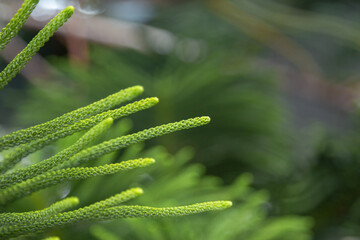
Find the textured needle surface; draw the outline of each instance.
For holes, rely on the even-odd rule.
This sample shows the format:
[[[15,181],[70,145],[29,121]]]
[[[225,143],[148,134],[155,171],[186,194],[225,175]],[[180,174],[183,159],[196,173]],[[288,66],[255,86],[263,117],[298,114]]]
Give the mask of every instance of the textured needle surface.
[[[2,137],[0,137],[0,151],[7,148],[11,147],[44,137],[50,134],[70,126],[82,120],[89,119],[90,122],[100,121],[108,117],[112,117],[116,119],[116,114],[120,117],[130,110],[135,108],[137,106],[141,111],[141,104],[144,100],[140,103],[136,102],[119,109],[120,110],[108,111],[108,110],[126,101],[128,101],[138,96],[143,92],[143,88],[140,86],[136,86],[122,90],[99,101],[61,116],[45,123],[21,130],[12,133]],[[97,117],[91,118],[97,114]]]
[[[5,204],[16,199],[30,194],[38,190],[61,183],[67,181],[75,180],[84,179],[91,177],[112,174],[122,171],[149,166],[155,162],[155,160],[150,158],[146,158],[144,159],[130,160],[115,164],[111,164],[97,167],[69,168],[60,170],[46,172],[33,178],[11,186],[7,188],[0,190],[0,204]]]
[[[35,222],[24,226],[16,226],[0,228],[0,236],[9,237],[16,236],[20,233],[27,232],[37,232],[45,229],[81,221],[107,220],[121,218],[144,217],[158,217],[177,216],[181,216],[205,212],[217,210],[222,210],[231,207],[232,203],[229,201],[216,201],[212,202],[206,202],[185,206],[175,207],[159,208],[143,206],[121,206],[101,209],[96,211],[91,211],[80,209],[70,212],[62,213],[55,215],[48,221]]]
[[[106,154],[123,148],[136,143],[167,134],[177,131],[188,129],[205,125],[210,122],[210,117],[198,117],[196,118],[188,119],[173,123],[166,124],[145,130],[132,134],[117,138],[97,145],[89,148],[82,151],[77,154],[67,162],[66,162],[60,167],[70,167],[77,166],[81,164],[90,160],[98,158],[98,157]]]
[[[12,38],[14,38],[21,28],[25,23],[36,6],[39,1],[40,0],[26,0],[22,5],[21,7],[15,15],[6,26],[7,27],[4,27],[0,33],[0,51],[2,51]]]
[[[25,223],[29,222],[38,221],[41,219],[43,219],[61,212],[73,207],[74,207],[79,203],[79,199],[76,197],[69,197],[57,202],[53,204],[47,208],[42,210],[34,211],[19,213],[4,213],[0,214],[0,224],[3,225],[8,225],[18,223]]]
[[[39,50],[50,38],[57,30],[60,27],[71,17],[74,11],[74,7],[71,6],[66,8],[62,11],[49,22],[30,42],[23,51],[20,52],[5,68],[0,74],[0,89],[4,88],[8,83],[10,81],[19,73],[21,69],[25,67],[25,66],[31,59]]]
[[[86,133],[74,144],[50,158],[41,162],[22,169],[15,170],[14,172],[1,176],[0,177],[0,188],[4,188],[12,183],[17,183],[35,176],[40,174],[46,171],[51,169],[67,160],[82,149],[93,141],[107,130],[109,129],[113,122],[113,118],[107,118],[91,129]]]

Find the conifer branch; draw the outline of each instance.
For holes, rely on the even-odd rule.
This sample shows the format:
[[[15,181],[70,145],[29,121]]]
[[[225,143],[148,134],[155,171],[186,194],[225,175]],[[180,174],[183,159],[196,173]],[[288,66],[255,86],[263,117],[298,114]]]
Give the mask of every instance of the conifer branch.
[[[64,211],[75,206],[79,203],[79,199],[76,197],[69,197],[53,204],[47,208],[42,210],[26,212],[22,213],[4,213],[0,214],[0,225],[6,225],[22,223],[23,224],[28,222],[39,221],[39,219],[47,218],[51,216]],[[102,201],[93,204],[82,209],[87,210],[85,209],[93,211],[102,208],[113,207],[136,197],[140,196],[144,191],[140,188],[133,188],[122,192]]]
[[[0,190],[0,204],[5,204],[9,202],[22,197],[30,194],[38,190],[61,183],[66,181],[75,180],[85,179],[91,177],[113,174],[119,172],[132,169],[145,167],[153,164],[156,160],[149,158],[143,158],[145,159],[130,160],[119,163],[106,165],[97,167],[68,168],[54,171],[50,171],[27,180],[23,182],[12,185],[7,188]]]
[[[166,124],[152,128],[147,129],[136,133],[124,136],[108,141],[102,143],[84,150],[73,156],[70,160],[59,166],[63,168],[68,167],[72,167],[77,166],[83,163],[97,158],[101,156],[118,150],[126,147],[130,145],[173,132],[188,129],[205,125],[210,122],[210,117],[198,117],[195,118],[184,120],[177,122]]]
[[[57,30],[60,27],[71,17],[74,11],[74,7],[70,6],[63,10],[50,21],[30,42],[23,51],[20,52],[5,68],[0,74],[0,89],[4,88],[13,77],[18,74],[21,69],[25,67],[25,66],[31,59],[39,50],[49,39]]]
[[[61,212],[74,207],[79,203],[79,199],[76,197],[69,197],[57,202],[53,204],[49,207],[41,210],[21,213],[1,213],[0,216],[0,225],[6,225],[22,223],[23,224],[29,222],[39,221],[40,219],[44,219]]]
[[[4,136],[0,138],[0,150],[2,150],[25,143],[36,140],[45,136],[48,134],[52,133],[57,136],[65,137],[74,133],[82,130],[87,129],[104,120],[110,117],[114,119],[117,119],[131,114],[151,107],[155,105],[159,102],[158,98],[153,97],[140,100],[126,105],[117,109],[113,110],[109,110],[96,115],[86,119],[76,122],[69,126],[67,125],[61,125],[59,126],[55,125],[50,127],[48,126],[42,126],[38,125],[33,127],[29,132],[25,128],[25,132],[21,130]],[[56,138],[55,136],[51,138]],[[53,132],[58,131],[55,133]]]
[[[14,166],[23,158],[29,155],[59,139],[67,136],[72,134],[73,132],[69,131],[65,133],[67,134],[57,134],[57,132],[52,134],[50,134],[43,138],[39,139],[36,140],[29,143],[23,144],[13,150],[5,155],[4,158],[0,164],[0,175],[4,173],[10,169]]]
[[[58,214],[45,221],[45,220],[24,225],[19,225],[0,227],[0,236],[5,237],[12,237],[21,235],[27,233],[33,233],[42,231],[51,228],[86,221],[101,221],[122,218],[145,217],[158,217],[181,216],[205,212],[225,209],[231,207],[232,203],[229,201],[215,201],[213,202],[209,202],[199,203],[187,206],[173,207],[159,208],[143,206],[121,206],[99,209],[95,211],[80,209],[68,212]]]
[[[60,138],[68,136],[74,133],[82,130],[87,129],[93,126],[99,122],[109,117],[115,119],[123,117],[131,114],[138,111],[151,107],[159,102],[157,98],[149,98],[132,103],[118,109],[110,110],[106,112],[92,117],[88,119],[82,120],[68,127],[52,133],[40,139],[36,139],[29,143],[21,145],[6,155],[5,156],[2,162],[0,162],[0,174],[4,173],[26,156],[38,150]],[[7,134],[4,138],[8,136]]]
[[[4,27],[0,33],[0,51],[2,51],[12,38],[14,38],[21,28],[25,23],[36,6],[38,4],[39,0],[25,0],[21,7],[18,11],[6,26],[7,27]]]
[[[61,129],[62,128],[67,127],[77,122],[91,117],[104,112],[124,102],[131,100],[136,97],[140,95],[143,91],[143,86],[134,86],[120,91],[105,98],[86,106],[65,114],[52,120],[45,123],[30,127],[29,128],[17,131],[2,137],[0,137],[0,150],[5,149],[5,147],[9,147],[14,146],[14,144],[18,145],[21,143],[26,143],[27,141],[34,140],[35,137],[40,138]]]
[[[87,132],[74,144],[53,156],[48,159],[25,168],[16,170],[14,172],[0,176],[0,188],[3,188],[11,184],[17,183],[22,181],[33,177],[53,168],[58,165],[69,159],[75,154],[83,149],[87,145],[89,144],[102,134],[108,129],[109,129],[113,122],[113,118],[107,118],[91,129]]]

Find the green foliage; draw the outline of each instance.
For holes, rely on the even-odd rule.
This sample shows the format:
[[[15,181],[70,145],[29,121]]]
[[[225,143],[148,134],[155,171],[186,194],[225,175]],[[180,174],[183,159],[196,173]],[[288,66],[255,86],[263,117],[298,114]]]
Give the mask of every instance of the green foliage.
[[[150,192],[155,194],[145,194],[141,197],[133,200],[135,205],[145,205],[149,203],[155,203],[159,206],[181,205],[188,204],[188,199],[195,199],[200,202],[220,198],[226,198],[233,202],[234,206],[226,211],[210,215],[195,215],[185,219],[179,218],[153,221],[145,219],[119,220],[99,225],[92,225],[89,232],[77,234],[75,229],[66,229],[59,235],[65,239],[72,237],[79,239],[97,239],[101,240],[110,239],[147,239],[151,240],[174,239],[215,239],[233,240],[237,239],[266,240],[292,239],[307,240],[311,239],[311,232],[312,220],[306,217],[292,216],[287,215],[280,217],[275,216],[269,217],[272,206],[269,202],[269,197],[266,192],[253,190],[250,186],[253,177],[249,174],[243,174],[228,186],[224,186],[219,178],[205,175],[205,170],[202,165],[190,163],[194,155],[194,151],[190,148],[184,148],[172,155],[163,146],[155,146],[147,149],[143,144],[136,144],[118,153],[101,157],[98,161],[102,163],[110,163],[136,157],[154,156],[157,160],[157,164],[146,169],[141,169],[136,173],[129,172],[126,176],[118,175],[103,177],[95,181],[75,183],[71,188],[70,194],[78,196],[88,202],[96,201],[123,188],[132,183],[142,187],[146,192]],[[123,119],[114,127],[115,133],[129,125],[129,119]],[[113,137],[114,133],[108,133],[107,138]],[[58,148],[63,146],[64,142],[57,144]],[[116,181],[116,188],[112,185]]]
[[[74,144],[73,145],[50,158],[41,162],[28,167],[24,169],[20,169],[16,170],[12,173],[6,174],[0,177],[0,189],[12,183],[17,183],[26,180],[35,176],[43,173],[53,168],[61,163],[66,161],[72,156],[81,150],[87,145],[91,143],[96,138],[110,127],[114,119],[109,118],[100,123],[91,129]]]
[[[358,135],[359,126],[357,121],[357,126],[352,126],[351,132],[332,133],[323,126],[318,126],[310,128],[302,132],[301,139],[312,139],[312,141],[302,142],[302,149],[307,149],[307,161],[301,169],[282,186],[279,198],[278,206],[282,214],[286,214],[291,213],[296,214],[307,215],[313,218],[315,222],[313,230],[316,239],[330,239],[357,238],[360,234],[360,229],[358,224],[360,213],[360,193],[358,190],[358,184],[360,181],[359,171],[360,165],[360,153],[359,149],[360,139]]]
[[[98,115],[99,117],[93,122],[98,122],[108,117],[117,118],[125,115],[133,106],[129,104],[126,109],[119,111],[120,112],[114,115],[115,111],[107,111],[105,115],[103,112],[109,110],[117,105],[130,100],[138,96],[143,92],[143,88],[140,86],[134,86],[136,87],[131,87],[109,96],[106,98],[82,108],[80,108],[72,112],[66,114],[48,122],[26,129],[20,130],[2,137],[0,139],[0,150],[3,150],[16,144],[23,143],[29,140],[35,140],[42,137],[48,135],[55,130],[59,130],[69,126],[81,120],[83,120],[93,116],[97,114],[103,113],[102,115]],[[153,98],[152,102],[157,102],[157,100]]]
[[[89,160],[98,158],[106,154],[147,139],[180,130],[187,129],[208,124],[210,119],[206,117],[196,118],[173,123],[167,124],[110,140],[81,151],[86,146],[106,131],[113,122],[113,118],[108,118],[97,124],[91,118],[77,121],[72,120],[73,125],[88,121],[96,124],[78,140],[52,157],[29,166],[0,176],[1,187],[0,194],[1,204],[7,204],[41,189],[70,180],[86,179],[90,177],[116,173],[122,171],[147,166],[154,163],[153,159],[147,158],[127,161],[95,167],[81,167],[75,168],[70,166],[76,166]],[[28,213],[26,217],[37,218],[36,222],[20,221],[25,217],[19,213],[3,213],[2,220],[10,214],[14,220],[5,220],[5,223],[16,222],[13,226],[5,226],[0,228],[0,236],[5,237],[19,236],[27,233],[36,232],[53,227],[85,220],[102,220],[123,217],[154,216],[166,216],[185,215],[229,207],[231,202],[209,202],[181,207],[171,208],[155,208],[140,206],[125,206],[110,208],[107,204],[96,203],[87,208],[52,215],[42,214],[40,218],[38,213]],[[25,146],[43,136],[32,136],[25,140],[22,133],[33,132],[29,130],[12,133],[12,144],[16,145],[16,141]],[[60,126],[63,122],[53,120],[47,123],[31,128],[33,129],[47,129],[50,124],[54,124],[53,129],[61,129],[55,135],[65,136]],[[142,106],[139,101],[121,108],[126,110],[127,114],[141,110]],[[118,196],[105,200],[113,202]],[[72,133],[85,128],[76,128]],[[142,192],[137,188],[136,193]],[[153,99],[144,100],[145,103]],[[59,125],[53,123],[57,121]],[[103,116],[103,113],[97,114]],[[116,117],[125,115],[121,114]],[[56,168],[59,170],[51,170]]]
[[[16,14],[15,15],[10,21],[5,28],[4,27],[0,33],[0,51],[2,51],[5,47],[11,40],[13,38],[14,38],[26,21],[36,6],[39,1],[40,0],[25,0],[23,4]]]
[[[64,59],[54,59],[53,64],[63,73],[59,76],[53,76],[59,81],[46,84],[41,88],[31,89],[29,99],[19,105],[19,116],[25,123],[42,121],[52,117],[58,112],[65,112],[80,105],[93,101],[96,96],[107,94],[115,87],[123,88],[135,84],[141,84],[148,90],[149,94],[156,95],[165,102],[158,107],[142,114],[142,118],[134,120],[137,127],[146,126],[147,122],[141,120],[145,118],[152,122],[167,121],[175,121],[181,117],[198,113],[211,116],[213,120],[212,126],[202,130],[197,130],[184,136],[180,133],[158,140],[157,143],[161,144],[174,151],[188,144],[197,147],[197,160],[208,166],[211,172],[221,175],[225,178],[234,179],[238,174],[234,169],[246,170],[272,179],[286,176],[292,169],[294,165],[290,158],[290,152],[291,146],[288,141],[287,123],[278,88],[277,83],[272,74],[261,72],[249,62],[247,56],[242,54],[230,57],[226,57],[221,54],[211,54],[201,61],[190,64],[181,61],[174,56],[144,55],[133,52],[118,52],[98,46],[93,46],[90,50],[91,61],[88,67],[70,63]],[[59,101],[67,96],[76,93],[78,101],[67,102]],[[49,102],[55,108],[47,109],[40,107],[44,101]],[[67,84],[73,84],[73,88],[69,89]],[[104,84],[100,79],[108,79]]]
[[[71,168],[54,171],[50,171],[27,180],[10,186],[0,191],[0,195],[1,199],[0,204],[5,204],[12,201],[16,199],[30,194],[41,189],[64,182],[70,180],[75,180],[84,179],[95,176],[99,176],[108,174],[112,174],[126,170],[130,170],[136,168],[145,167],[155,162],[155,159],[139,159],[137,160],[130,160],[126,161],[116,164],[107,165],[98,167],[88,168]]]
[[[246,38],[232,25],[220,20],[204,6],[203,2],[189,1],[189,3],[160,9],[151,25],[174,33],[175,38],[172,49],[166,54],[157,54],[155,44],[161,45],[161,41],[149,37],[150,33],[144,32],[144,42],[150,50],[155,50],[147,55],[131,51],[110,49],[92,44],[89,49],[89,64],[75,63],[63,58],[52,58],[51,64],[62,74],[51,76],[54,81],[45,81],[43,86],[34,88],[29,91],[29,97],[17,104],[19,108],[17,119],[22,123],[31,124],[53,118],[60,112],[66,112],[89,103],[113,92],[114,88],[124,88],[137,84],[144,86],[150,96],[156,96],[163,100],[163,104],[142,114],[135,124],[138,129],[144,128],[150,122],[172,122],[184,117],[199,114],[212,117],[213,123],[210,127],[184,135],[179,133],[156,140],[158,144],[164,145],[173,152],[188,144],[197,147],[196,161],[200,161],[208,167],[210,173],[220,175],[230,181],[238,176],[238,171],[249,171],[264,178],[273,180],[288,175],[293,169],[295,164],[291,157],[291,145],[288,134],[288,124],[278,80],[272,71],[259,64],[257,57],[261,54],[259,44],[251,39]],[[70,95],[77,95],[77,101],[71,101],[66,97]],[[51,103],[51,109],[43,106],[43,101]]]
[[[0,138],[0,151],[11,151],[2,163],[1,170],[4,174],[0,175],[0,204],[6,206],[23,197],[44,188],[67,181],[86,179],[90,177],[105,175],[147,166],[154,163],[154,159],[148,158],[133,160],[93,167],[68,167],[81,164],[86,160],[98,158],[106,154],[138,142],[151,138],[176,131],[205,125],[211,120],[207,117],[193,118],[152,128],[133,134],[117,138],[83,150],[108,129],[114,120],[151,107],[158,103],[158,98],[147,98],[114,110],[110,109],[125,101],[132,99],[143,91],[142,87],[136,86],[119,92],[86,107],[79,109],[47,122],[27,129],[14,132]],[[73,207],[79,202],[77,198],[67,198],[56,203],[45,209],[23,213],[9,212],[0,213],[0,238],[3,239],[41,232],[52,228],[84,221],[108,220],[117,218],[181,216],[191,214],[224,209],[229,207],[233,204],[228,201],[219,201],[198,203],[184,206],[159,208],[135,205],[118,205],[143,193],[141,188],[133,188],[102,201],[94,203],[89,206],[70,211],[65,210]],[[11,80],[58,28],[64,24],[74,11],[74,7],[67,7],[51,20],[28,45],[0,74],[0,88],[4,87]],[[25,156],[38,150],[60,138],[65,137],[83,130],[88,130],[77,141],[52,157],[29,166],[5,173]],[[1,46],[5,46],[20,28],[17,24],[24,23],[37,3],[33,1],[26,1],[18,13],[1,33]],[[8,148],[18,147],[14,150]]]
[[[8,225],[20,223],[25,223],[34,221],[38,221],[38,219],[45,218],[49,217],[58,213],[74,207],[79,203],[79,199],[75,197],[70,197],[59,201],[53,204],[47,208],[42,210],[26,212],[22,213],[5,213],[1,214],[0,224],[4,225]]]
[[[7,148],[14,145],[14,141],[23,142],[27,140],[35,140],[28,144],[24,144],[12,151],[4,157],[3,161],[0,165],[0,172],[4,172],[10,168],[22,158],[35,151],[53,142],[58,139],[72,134],[81,130],[86,129],[107,118],[116,119],[128,115],[132,113],[152,106],[158,102],[158,98],[148,98],[125,106],[118,109],[105,111],[107,112],[100,113],[87,119],[82,119],[78,122],[74,122],[79,117],[85,118],[88,115],[84,114],[77,117],[76,114],[66,114],[56,121],[56,119],[50,122],[36,126],[23,130],[18,131],[0,138],[3,144],[0,148],[6,149]],[[67,119],[71,122],[62,122],[61,119],[63,118]],[[94,113],[94,114],[101,110],[107,110],[100,107]],[[120,91],[120,95],[127,94],[127,91],[124,92]],[[60,131],[53,133],[57,128]],[[85,113],[89,110],[85,107]],[[108,101],[112,101],[110,97]],[[74,124],[68,125],[73,122]],[[129,88],[130,91],[133,88]],[[74,115],[74,118],[70,116]]]
[[[214,214],[189,216],[185,219],[179,218],[174,219],[170,218],[153,220],[139,219],[119,220],[93,225],[87,231],[87,224],[58,230],[57,234],[63,239],[107,239],[128,239],[147,239],[152,240],[179,239],[215,239],[233,240],[238,239],[263,240],[278,240],[283,239],[310,240],[312,221],[308,217],[290,216],[269,216],[272,206],[269,202],[269,196],[266,192],[254,190],[250,185],[253,177],[249,174],[240,175],[231,185],[224,186],[219,178],[211,176],[205,176],[205,170],[202,165],[190,163],[194,155],[194,151],[190,148],[184,148],[172,155],[161,146],[155,146],[149,149],[140,143],[119,151],[99,157],[96,162],[92,161],[85,164],[97,165],[110,164],[138,157],[152,156],[157,160],[156,164],[143,169],[139,169],[135,172],[129,171],[126,175],[120,174],[105,176],[85,181],[69,183],[62,187],[70,190],[69,196],[78,196],[83,206],[90,205],[111,195],[115,195],[112,199],[116,198],[117,192],[130,186],[139,186],[147,193],[138,198],[131,200],[131,206],[141,206],[151,204],[159,206],[189,205],[189,199],[198,202],[207,202],[213,199],[230,199],[235,205],[226,211]],[[126,135],[130,130],[131,123],[129,119],[122,119],[112,127],[113,131],[105,133],[102,138],[107,139],[115,137],[121,132]],[[54,151],[58,151],[72,143],[73,139],[69,137],[55,143]],[[55,196],[64,191],[59,188],[47,189],[43,196]],[[31,208],[31,202],[36,201],[37,196],[31,195],[24,204]],[[110,212],[100,210],[99,217]],[[117,203],[108,203],[105,207],[112,207]],[[136,187],[141,195],[142,190]],[[38,155],[31,158],[38,159]],[[107,198],[106,202],[110,202]]]
[[[21,235],[31,232],[38,232],[42,230],[67,224],[76,223],[80,221],[109,220],[118,218],[139,217],[153,217],[176,216],[182,216],[192,214],[224,209],[231,206],[231,202],[221,201],[219,202],[215,202],[203,203],[179,207],[158,208],[141,206],[123,206],[104,208],[92,208],[92,207],[80,209],[73,211],[58,214],[48,219],[30,223],[25,225],[19,226],[4,227],[0,228],[0,234],[4,237],[9,237]]]
[[[84,162],[94,159],[98,158],[98,157],[111,152],[116,151],[120,149],[139,142],[159,136],[181,130],[183,130],[208,124],[210,121],[210,117],[199,117],[178,122],[167,124],[144,130],[136,133],[113,139],[92,147],[81,152],[73,157],[69,162],[63,165],[67,167],[73,166],[77,166]]]
[[[71,17],[75,9],[71,6],[66,8],[62,11],[49,22],[30,42],[26,47],[26,48],[19,53],[5,68],[0,74],[0,89],[4,88],[8,84],[15,76],[24,67],[39,50],[49,39],[57,30],[60,27]],[[32,6],[28,8],[26,3],[26,6],[23,10],[27,12],[23,13],[20,9],[20,14],[14,18],[22,18],[21,22],[25,22],[28,17],[33,9],[32,5],[34,1],[27,1]],[[9,39],[7,38],[8,32],[12,32],[13,25],[17,23],[16,19],[15,22],[11,23],[5,27],[2,31],[5,35],[1,45],[0,46],[5,45],[9,42]]]

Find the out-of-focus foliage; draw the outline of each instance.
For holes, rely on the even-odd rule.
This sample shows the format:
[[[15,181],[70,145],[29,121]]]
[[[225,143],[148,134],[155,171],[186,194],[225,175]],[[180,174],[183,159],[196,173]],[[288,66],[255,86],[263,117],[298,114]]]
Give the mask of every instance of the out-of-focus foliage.
[[[283,214],[291,213],[312,216],[315,222],[315,239],[324,239],[328,240],[343,239],[357,239],[360,235],[360,229],[358,224],[360,213],[359,211],[360,195],[358,188],[360,180],[359,173],[360,165],[359,138],[357,133],[359,129],[357,125],[355,132],[340,136],[331,134],[323,128],[312,128],[308,130],[307,137],[312,140],[304,145],[311,150],[306,162],[301,169],[298,169],[297,173],[283,185],[282,193],[279,196],[278,202],[279,210]]]
[[[358,68],[355,63],[359,61],[359,57],[358,53],[359,49],[360,29],[358,13],[360,5],[357,1],[308,1],[246,0],[228,0],[220,1],[206,0],[208,4],[214,12],[234,26],[241,32],[245,33],[249,37],[273,50],[290,62],[296,66],[301,73],[310,73],[315,75],[319,78],[326,78],[333,81],[358,80],[359,76]]]
[[[161,143],[170,149],[175,150],[185,143],[195,146],[198,154],[198,158],[206,164],[226,173],[227,177],[234,177],[238,172],[235,167],[261,172],[273,177],[286,175],[293,166],[289,158],[289,145],[287,141],[286,124],[276,81],[273,76],[248,63],[240,56],[212,55],[203,60],[190,64],[182,62],[175,57],[154,55],[146,56],[134,52],[120,53],[108,50],[104,48],[94,47],[91,52],[91,62],[89,66],[73,65],[62,59],[57,59],[54,63],[62,73],[59,78],[66,81],[55,84],[50,83],[44,85],[44,89],[39,88],[31,90],[30,99],[20,106],[19,117],[28,121],[39,121],[83,104],[114,89],[135,84],[141,84],[145,86],[148,94],[155,94],[163,99],[163,104],[152,111],[148,112],[141,117],[153,121],[168,121],[196,113],[211,115],[213,120],[213,126],[186,136],[179,135],[165,138]],[[77,101],[68,99],[69,94],[75,96]],[[144,123],[141,119],[135,124],[140,126]],[[49,103],[50,108],[44,107],[43,102]]]

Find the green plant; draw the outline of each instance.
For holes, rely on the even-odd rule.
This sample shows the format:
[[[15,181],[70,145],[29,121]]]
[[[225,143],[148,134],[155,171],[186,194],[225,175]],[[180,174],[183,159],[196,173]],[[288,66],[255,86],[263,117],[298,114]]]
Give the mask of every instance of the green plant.
[[[135,182],[147,192],[152,192],[157,194],[148,194],[133,200],[134,204],[142,205],[154,202],[161,206],[168,205],[180,205],[187,204],[189,199],[196,199],[196,201],[207,201],[211,199],[225,198],[230,200],[237,206],[219,213],[208,215],[193,215],[188,218],[162,219],[155,221],[148,219],[121,219],[100,225],[96,224],[89,227],[90,231],[77,236],[75,228],[61,234],[65,236],[75,236],[79,239],[91,239],[91,235],[100,240],[117,239],[146,239],[153,240],[180,239],[233,240],[237,239],[266,240],[292,239],[303,240],[311,239],[311,232],[312,220],[307,217],[284,215],[286,216],[268,216],[271,209],[268,192],[255,190],[251,187],[252,175],[247,173],[239,175],[235,181],[228,185],[224,185],[219,177],[206,176],[204,166],[193,163],[194,151],[191,147],[186,147],[171,155],[163,146],[146,147],[141,143],[132,146],[120,153],[101,158],[101,162],[113,162],[122,159],[150,156],[155,156],[157,164],[146,169],[141,169],[136,173],[103,177],[97,181],[79,183],[71,186],[71,195],[75,195],[92,202],[114,192],[111,186],[111,182],[119,182],[118,188],[122,189],[130,183]],[[126,118],[113,127],[119,131],[130,131],[131,121]],[[111,138],[112,133],[105,138]],[[59,149],[64,143],[58,145]]]
[[[17,119],[23,123],[40,122],[55,116],[57,112],[66,112],[110,93],[114,87],[123,88],[136,84],[144,86],[147,90],[146,94],[157,96],[165,102],[158,107],[142,113],[140,118],[134,119],[136,128],[146,127],[148,123],[141,120],[145,118],[152,122],[166,121],[171,122],[183,116],[190,116],[194,114],[209,115],[214,120],[212,126],[185,134],[179,133],[156,140],[157,143],[165,146],[171,151],[175,151],[186,145],[196,146],[196,160],[206,165],[211,173],[221,176],[229,182],[236,178],[239,171],[249,171],[255,174],[268,179],[278,179],[290,173],[295,165],[290,156],[291,143],[287,140],[289,135],[286,114],[279,91],[278,82],[270,72],[260,72],[252,64],[249,56],[242,54],[228,56],[226,50],[220,49],[213,50],[216,54],[210,54],[203,60],[190,64],[182,61],[173,56],[146,55],[130,51],[117,51],[96,45],[92,45],[89,52],[91,57],[89,65],[83,65],[73,64],[64,58],[51,59],[53,66],[61,73],[52,75],[53,82],[42,81],[43,85],[39,87],[32,87],[27,91],[28,97],[24,97],[17,105],[18,111]],[[66,95],[77,95],[77,101],[67,100]],[[50,108],[43,106],[42,102],[49,102]]]
[[[204,166],[193,161],[195,152],[192,147],[184,147],[172,155],[164,146],[156,146],[150,147],[145,143],[138,143],[116,152],[102,156],[96,161],[92,161],[86,164],[93,167],[125,161],[128,159],[152,157],[156,158],[156,164],[122,174],[103,176],[85,181],[66,183],[52,189],[48,189],[31,196],[25,201],[18,202],[16,208],[20,209],[21,207],[32,208],[39,205],[39,200],[62,195],[75,196],[81,199],[80,204],[86,206],[112,195],[116,195],[120,191],[129,187],[141,187],[147,194],[130,200],[132,205],[143,205],[156,204],[156,206],[172,206],[189,204],[189,200],[197,202],[206,202],[212,199],[229,199],[235,204],[233,208],[214,214],[197,214],[182,218],[170,218],[153,220],[148,218],[120,219],[99,224],[79,224],[63,229],[57,230],[56,234],[63,239],[110,240],[128,239],[137,240],[145,239],[152,240],[180,239],[233,240],[239,239],[260,240],[284,240],[288,239],[305,240],[311,239],[311,234],[312,219],[308,217],[287,215],[281,216],[275,216],[271,215],[274,206],[270,203],[270,196],[266,191],[253,189],[250,185],[252,181],[252,175],[248,173],[241,174],[235,181],[228,185],[224,185],[219,177],[211,176],[206,176]],[[123,118],[113,125],[112,131],[108,131],[98,139],[99,142],[121,135],[126,135],[133,131],[134,124],[130,118]],[[70,136],[56,142],[50,150],[52,152],[57,152],[73,144],[76,136]],[[29,162],[40,162],[42,155],[51,154],[45,149],[41,149],[37,154],[30,156]]]
[[[39,50],[49,39],[57,30],[60,27],[71,17],[75,9],[71,6],[66,8],[62,11],[49,22],[30,42],[25,49],[14,58],[6,67],[0,74],[0,89],[4,88],[8,83],[27,63]],[[37,4],[39,0],[26,0],[15,16],[11,20],[7,26],[1,31],[0,36],[0,51],[4,48],[17,33],[30,15],[33,10]]]
[[[143,90],[139,85],[121,91],[83,108],[68,113],[48,122],[0,137],[0,150],[4,156],[0,167],[2,174],[0,178],[0,204],[4,205],[3,211],[0,215],[0,235],[2,239],[38,233],[52,228],[83,221],[106,220],[118,218],[137,217],[178,216],[227,208],[231,206],[232,202],[224,201],[206,202],[183,206],[159,208],[135,205],[118,205],[142,194],[142,188],[133,188],[109,198],[75,210],[67,211],[75,206],[78,202],[77,198],[67,198],[52,205],[48,209],[18,213],[6,211],[14,201],[42,189],[67,181],[85,179],[94,176],[106,175],[137,168],[145,167],[154,163],[154,158],[144,158],[92,167],[76,167],[80,165],[135,143],[176,131],[187,129],[208,124],[210,120],[208,117],[199,117],[159,126],[106,141],[90,147],[91,143],[110,128],[114,120],[151,107],[158,103],[158,98],[149,98],[138,101],[113,110],[112,108],[141,94]],[[57,15],[0,74],[0,88],[4,87],[11,80],[58,28],[72,15],[74,8],[68,7]],[[28,155],[41,149],[59,139],[86,130],[86,131],[76,142],[53,156],[24,168],[19,168],[9,172],[15,164]],[[4,47],[17,32],[33,10],[38,1],[34,0],[26,0],[17,14],[3,30],[0,35],[0,46]]]

